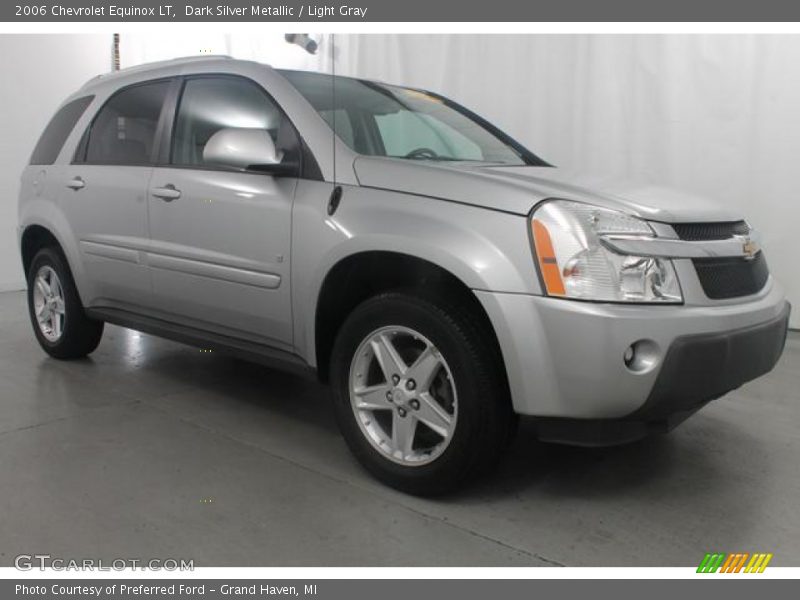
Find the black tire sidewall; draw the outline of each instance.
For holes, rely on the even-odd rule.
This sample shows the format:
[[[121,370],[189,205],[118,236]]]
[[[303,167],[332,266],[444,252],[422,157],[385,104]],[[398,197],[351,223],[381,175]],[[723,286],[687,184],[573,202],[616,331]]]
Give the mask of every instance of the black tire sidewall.
[[[38,342],[47,353],[58,358],[73,358],[90,352],[92,344],[86,344],[87,335],[93,333],[86,330],[88,326],[96,329],[102,325],[95,322],[89,322],[84,313],[71,272],[63,256],[57,249],[50,247],[45,247],[37,253],[31,263],[27,278],[28,289],[27,294],[29,315],[34,332]],[[54,270],[60,282],[64,296],[65,306],[64,328],[59,339],[53,342],[47,339],[41,331],[35,312],[33,298],[35,277],[43,266],[48,266]],[[87,346],[87,351],[83,351],[83,346]]]
[[[334,347],[331,365],[331,379],[338,423],[351,450],[367,469],[380,479],[394,487],[417,494],[434,494],[447,491],[466,478],[480,460],[478,443],[486,438],[487,410],[493,410],[494,392],[491,388],[490,366],[494,363],[490,356],[477,359],[467,348],[477,343],[456,316],[426,299],[397,293],[390,293],[368,300],[355,309],[343,325]],[[449,366],[456,389],[458,405],[457,422],[453,437],[444,452],[431,463],[418,466],[405,466],[390,460],[373,447],[358,425],[349,396],[349,375],[352,359],[358,347],[369,334],[382,327],[392,325],[409,327],[427,337],[439,350]]]

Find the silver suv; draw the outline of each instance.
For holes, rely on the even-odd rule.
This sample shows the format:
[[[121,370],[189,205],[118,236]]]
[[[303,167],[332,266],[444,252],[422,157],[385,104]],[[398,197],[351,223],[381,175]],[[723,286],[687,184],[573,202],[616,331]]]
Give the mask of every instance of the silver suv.
[[[585,178],[554,168],[475,113],[433,92],[323,74],[275,70],[257,63],[207,57],[154,64],[94,78],[66,101],[45,130],[21,179],[19,238],[34,332],[44,351],[59,359],[83,357],[98,347],[105,321],[330,380],[339,426],[351,450],[369,471],[388,484],[412,493],[431,494],[450,490],[491,467],[512,438],[518,414],[534,416],[542,440],[585,445],[620,443],[672,428],[706,403],[771,370],[783,350],[790,307],[772,277],[753,231],[739,214],[683,193]]]

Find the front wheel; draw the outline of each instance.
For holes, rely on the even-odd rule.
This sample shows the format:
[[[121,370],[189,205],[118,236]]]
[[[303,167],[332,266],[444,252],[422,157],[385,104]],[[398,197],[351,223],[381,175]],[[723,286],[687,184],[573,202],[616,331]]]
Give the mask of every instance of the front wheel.
[[[402,293],[386,293],[368,300],[357,307],[342,326],[333,349],[331,372],[337,419],[349,447],[362,464],[378,478],[393,487],[413,494],[428,495],[450,491],[493,466],[507,444],[514,422],[505,381],[496,356],[492,355],[495,344],[479,326],[473,314],[464,306]]]

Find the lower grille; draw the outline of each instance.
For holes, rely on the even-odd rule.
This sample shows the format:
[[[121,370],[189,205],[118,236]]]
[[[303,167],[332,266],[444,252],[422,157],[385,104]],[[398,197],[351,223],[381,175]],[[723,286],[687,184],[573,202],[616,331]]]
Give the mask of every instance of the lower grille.
[[[704,258],[692,259],[705,295],[712,299],[726,299],[750,295],[759,292],[766,284],[769,274],[764,252],[760,252],[751,260],[739,257],[725,258]]]

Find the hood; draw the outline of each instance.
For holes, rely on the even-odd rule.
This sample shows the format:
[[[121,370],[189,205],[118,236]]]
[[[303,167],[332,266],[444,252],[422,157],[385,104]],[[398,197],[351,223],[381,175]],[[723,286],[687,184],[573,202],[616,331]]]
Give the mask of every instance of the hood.
[[[464,162],[434,162],[403,160],[378,157],[357,157],[354,167],[360,185],[448,200],[526,216],[533,206],[544,199],[557,198],[586,202],[621,211],[653,221],[670,222],[734,221],[744,218],[739,213],[698,196],[667,188],[646,184],[641,184],[576,173],[553,167],[529,166],[510,167]]]

